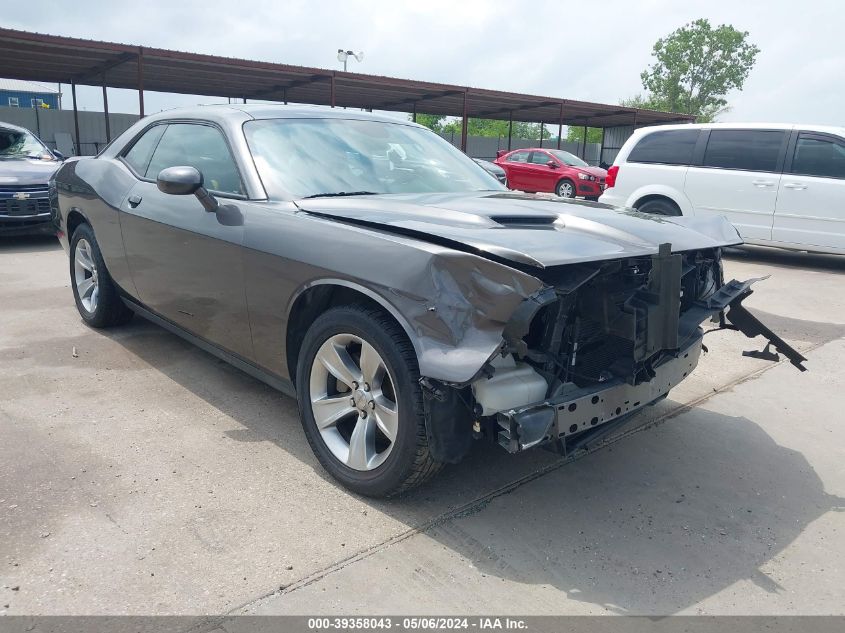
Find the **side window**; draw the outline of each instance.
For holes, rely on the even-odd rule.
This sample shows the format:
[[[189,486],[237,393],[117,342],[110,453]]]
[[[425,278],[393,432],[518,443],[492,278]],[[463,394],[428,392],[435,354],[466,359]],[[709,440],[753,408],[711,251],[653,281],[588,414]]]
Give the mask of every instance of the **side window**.
[[[123,159],[137,175],[144,176],[151,157],[167,125],[157,125],[148,129],[123,155]]]
[[[643,137],[633,149],[627,158],[627,162],[644,163],[652,163],[672,165],[689,165],[692,161],[694,149],[700,133],[699,129],[689,130],[670,130],[654,132]]]
[[[519,151],[512,154],[508,157],[507,162],[511,162],[526,163],[528,160],[529,152],[525,151]]]
[[[711,130],[702,165],[706,167],[772,172],[776,170],[779,152],[786,133],[785,131],[745,130]]]
[[[535,151],[537,152],[532,152],[530,160],[531,163],[534,164],[546,165],[552,158],[544,152]]]
[[[837,142],[830,139],[810,136],[801,134],[796,144],[791,173],[801,175],[825,177],[845,179],[845,141]]]
[[[168,167],[186,165],[195,167],[203,174],[205,186],[211,190],[223,193],[242,194],[243,189],[238,171],[222,134],[219,130],[208,125],[185,123],[175,123],[168,125],[155,150],[146,172],[146,178],[155,179],[160,171]]]

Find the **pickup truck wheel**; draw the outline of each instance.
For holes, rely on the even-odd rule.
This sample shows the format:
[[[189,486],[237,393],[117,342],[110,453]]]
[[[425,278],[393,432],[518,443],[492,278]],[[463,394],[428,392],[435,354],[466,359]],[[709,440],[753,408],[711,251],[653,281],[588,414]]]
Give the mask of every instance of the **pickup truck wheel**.
[[[556,189],[556,193],[559,197],[568,198],[574,198],[576,190],[575,183],[568,179],[562,179],[557,185]]]
[[[337,480],[352,491],[366,496],[385,497],[397,494],[420,484],[435,474],[442,465],[431,457],[427,438],[424,411],[415,351],[400,328],[380,311],[356,306],[332,308],[316,319],[305,335],[297,366],[296,383],[301,419],[309,444],[323,467]]]
[[[78,312],[88,325],[98,328],[104,328],[126,323],[132,318],[133,312],[123,303],[107,269],[92,229],[88,224],[83,223],[78,226],[71,237],[70,250],[70,272],[71,284]]]

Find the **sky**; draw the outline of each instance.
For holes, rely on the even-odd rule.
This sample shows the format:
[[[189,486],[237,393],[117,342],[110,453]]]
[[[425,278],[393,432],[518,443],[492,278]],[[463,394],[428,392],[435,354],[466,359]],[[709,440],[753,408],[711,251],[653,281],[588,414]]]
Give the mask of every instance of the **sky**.
[[[253,0],[140,0],[2,1],[2,26],[45,33],[323,68],[341,68],[336,58],[338,48],[364,51],[363,62],[351,61],[349,69],[360,72],[598,102],[613,103],[643,91],[639,75],[648,66],[654,41],[693,19],[708,18],[714,26],[723,22],[745,31],[761,51],[742,92],[729,93],[730,111],[719,118],[724,121],[769,121],[845,125],[845,48],[842,44],[845,4],[842,0],[789,2],[783,0],[749,1],[604,0],[600,3],[565,0],[370,0],[282,0],[277,2]],[[145,93],[146,113],[179,106],[226,101],[209,97]],[[138,113],[137,92],[109,89],[110,111]],[[80,108],[102,110],[101,89],[85,86],[78,91]],[[69,88],[63,85],[64,107],[70,107]]]

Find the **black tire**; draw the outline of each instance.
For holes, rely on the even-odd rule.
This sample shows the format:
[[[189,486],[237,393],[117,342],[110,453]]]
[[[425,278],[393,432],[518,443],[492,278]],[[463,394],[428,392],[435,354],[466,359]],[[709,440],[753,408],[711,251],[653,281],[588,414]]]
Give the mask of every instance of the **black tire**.
[[[70,249],[70,279],[76,305],[80,315],[87,324],[96,328],[106,328],[127,323],[132,318],[133,312],[122,302],[117,289],[108,272],[93,230],[86,222],[76,228],[71,236]],[[75,263],[79,242],[84,239],[90,247],[90,254],[97,271],[98,298],[92,311],[87,309],[81,300],[75,277]]]
[[[636,208],[637,211],[649,214],[667,216],[682,216],[681,212],[678,206],[670,200],[665,198],[651,199]]]
[[[562,178],[557,184],[555,190],[556,195],[560,197],[567,198],[571,199],[576,197],[576,185],[571,179],[567,178]],[[566,185],[570,186],[570,192],[566,192]]]
[[[403,331],[381,311],[360,306],[342,306],[330,309],[315,320],[305,335],[297,364],[296,385],[301,420],[305,434],[312,449],[325,470],[344,486],[355,493],[372,497],[388,497],[404,492],[425,482],[439,471],[443,464],[434,460],[429,450],[416,353]],[[395,384],[396,400],[398,407],[398,431],[390,453],[382,464],[371,470],[356,470],[343,463],[329,448],[318,430],[311,404],[311,376],[314,360],[323,343],[334,335],[349,334],[361,338],[372,346],[382,358]]]

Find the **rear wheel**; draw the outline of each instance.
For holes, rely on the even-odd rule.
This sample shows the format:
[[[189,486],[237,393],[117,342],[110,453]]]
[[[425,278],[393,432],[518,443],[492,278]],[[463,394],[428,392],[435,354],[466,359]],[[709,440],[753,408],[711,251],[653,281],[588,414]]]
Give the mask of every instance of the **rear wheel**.
[[[682,215],[678,206],[670,200],[665,198],[659,198],[650,200],[635,208],[641,212],[655,215],[672,216],[678,216]]]
[[[556,193],[559,197],[568,198],[574,198],[576,190],[574,182],[568,179],[562,179],[557,185],[556,189]]]
[[[335,479],[354,492],[369,496],[391,496],[419,485],[437,472],[442,465],[431,458],[426,432],[424,411],[415,351],[400,328],[380,311],[355,306],[333,308],[318,318],[306,333],[297,366],[296,383],[302,424],[308,441],[321,464]]]
[[[71,284],[77,308],[84,321],[93,327],[104,328],[125,323],[132,318],[133,313],[122,301],[105,265],[100,249],[90,225],[83,223],[76,228],[71,238],[70,251],[70,270]]]

